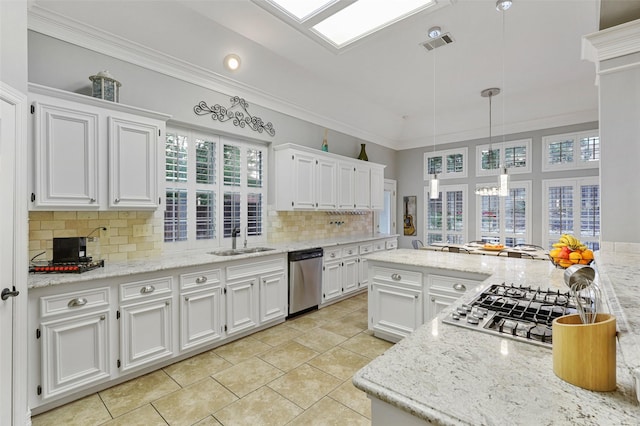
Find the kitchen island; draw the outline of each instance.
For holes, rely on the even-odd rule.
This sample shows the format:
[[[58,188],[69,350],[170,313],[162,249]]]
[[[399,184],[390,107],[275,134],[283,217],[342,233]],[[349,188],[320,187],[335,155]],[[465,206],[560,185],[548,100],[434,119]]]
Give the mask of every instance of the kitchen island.
[[[636,304],[632,312],[612,309],[618,316],[619,329],[617,365],[617,389],[613,392],[592,392],[567,383],[554,375],[551,349],[442,323],[442,318],[450,314],[450,309],[446,309],[435,319],[425,324],[358,372],[353,379],[354,386],[368,393],[372,400],[372,424],[422,424],[426,422],[451,425],[466,424],[479,425],[504,424],[569,425],[638,424],[640,413],[634,379],[636,357],[632,358],[632,349],[637,347],[637,336],[631,327],[638,316]],[[370,266],[395,264],[401,267],[422,267],[489,275],[481,287],[503,282],[543,288],[564,288],[563,270],[557,269],[549,262],[413,250],[398,250],[393,252],[377,253],[368,256]],[[616,276],[607,276],[600,280],[609,299],[615,292]],[[471,300],[478,293],[474,291],[466,294],[461,302]]]

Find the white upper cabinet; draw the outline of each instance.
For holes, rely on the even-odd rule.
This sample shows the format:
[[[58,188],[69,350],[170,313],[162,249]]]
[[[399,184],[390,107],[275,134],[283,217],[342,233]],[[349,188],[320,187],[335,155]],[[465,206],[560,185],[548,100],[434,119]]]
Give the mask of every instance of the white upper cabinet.
[[[285,144],[274,147],[276,162],[275,168],[276,210],[350,210],[381,209],[383,196],[384,165],[365,162],[294,144]],[[376,195],[371,191],[380,191]]]
[[[31,104],[30,155],[33,172],[30,176],[30,210],[104,210],[111,209],[132,210],[155,209],[161,204],[158,196],[163,181],[161,175],[163,160],[162,140],[166,121],[170,116],[70,92],[29,84],[29,97]]]

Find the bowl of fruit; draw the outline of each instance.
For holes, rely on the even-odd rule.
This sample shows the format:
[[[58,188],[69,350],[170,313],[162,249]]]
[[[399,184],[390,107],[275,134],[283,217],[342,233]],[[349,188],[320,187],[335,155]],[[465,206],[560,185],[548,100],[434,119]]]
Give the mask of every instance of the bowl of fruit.
[[[549,257],[554,265],[563,268],[567,268],[575,264],[589,265],[593,260],[593,252],[585,245],[572,235],[567,234],[563,234],[558,241],[559,242],[553,244],[553,248],[549,253]]]

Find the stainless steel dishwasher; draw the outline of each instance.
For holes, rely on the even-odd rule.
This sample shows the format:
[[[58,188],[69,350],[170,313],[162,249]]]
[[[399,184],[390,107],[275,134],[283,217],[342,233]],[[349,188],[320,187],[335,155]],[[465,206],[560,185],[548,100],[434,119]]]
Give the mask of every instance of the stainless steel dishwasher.
[[[289,266],[289,316],[303,312],[317,307],[321,301],[322,269],[323,248],[314,248],[311,249],[289,252],[288,256]]]

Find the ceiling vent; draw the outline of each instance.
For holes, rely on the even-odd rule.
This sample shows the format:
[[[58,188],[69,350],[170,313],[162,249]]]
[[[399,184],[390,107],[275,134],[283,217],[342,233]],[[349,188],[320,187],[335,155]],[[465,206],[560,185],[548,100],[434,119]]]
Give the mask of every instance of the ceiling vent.
[[[429,51],[439,47],[453,43],[454,41],[450,34],[446,33],[437,38],[421,43],[422,46]]]

